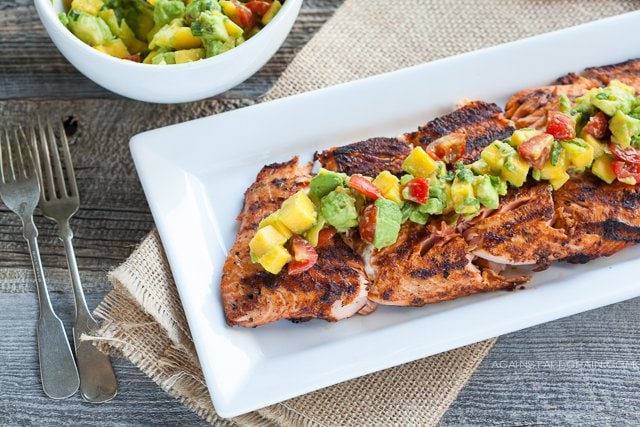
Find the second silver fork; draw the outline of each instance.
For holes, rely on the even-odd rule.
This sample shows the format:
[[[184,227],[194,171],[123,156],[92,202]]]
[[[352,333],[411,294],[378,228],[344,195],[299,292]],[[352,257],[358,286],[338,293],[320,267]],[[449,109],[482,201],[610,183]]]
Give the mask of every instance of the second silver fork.
[[[74,343],[80,379],[80,388],[83,398],[91,402],[103,402],[111,399],[117,394],[117,382],[109,356],[101,352],[89,341],[80,339],[83,334],[90,335],[99,327],[99,323],[93,318],[86,303],[72,242],[73,235],[69,221],[79,208],[79,196],[67,139],[61,121],[57,138],[49,119],[44,125],[39,119],[37,134],[32,129],[32,139],[41,190],[41,196],[39,206],[42,213],[57,223],[59,238],[63,241],[72,283],[76,310],[76,317],[73,329]],[[63,166],[60,155],[62,151]]]

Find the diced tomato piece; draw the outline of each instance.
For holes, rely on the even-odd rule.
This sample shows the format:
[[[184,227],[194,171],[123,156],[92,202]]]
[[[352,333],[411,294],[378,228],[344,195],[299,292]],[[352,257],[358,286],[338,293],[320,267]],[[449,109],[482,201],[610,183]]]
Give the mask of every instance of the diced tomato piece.
[[[437,160],[441,160],[448,164],[452,164],[459,160],[466,152],[466,138],[464,135],[456,134],[450,134],[434,141],[426,147],[426,152]]]
[[[237,0],[232,0],[232,1],[236,7],[237,11],[237,16],[233,19],[235,23],[239,25],[246,30],[254,27],[255,23],[255,19],[252,11],[248,7],[241,3]]]
[[[626,183],[629,183],[630,179],[634,179],[635,183],[640,183],[640,164],[629,163],[619,160],[614,160],[612,163],[613,170],[616,176],[620,180],[625,180]]]
[[[614,143],[610,143],[609,148],[611,152],[614,156],[620,160],[630,163],[636,164],[640,164],[640,150],[630,147],[624,149]]]
[[[599,112],[591,117],[589,121],[585,127],[585,131],[589,134],[598,139],[602,139],[606,137],[608,133],[609,124],[607,116],[603,112]]]
[[[518,152],[522,158],[530,164],[535,169],[540,170],[543,168],[549,157],[554,142],[554,138],[552,135],[544,133],[533,137],[520,144],[518,147]]]
[[[366,242],[371,244],[374,242],[377,219],[377,208],[374,204],[369,205],[362,211],[360,219],[359,228],[360,237]]]
[[[318,239],[317,247],[322,247],[329,243],[334,236],[337,232],[335,228],[333,227],[325,227],[319,232]]]
[[[405,186],[402,191],[402,195],[405,200],[412,201],[421,204],[425,204],[428,202],[429,190],[429,179],[422,177],[418,177],[409,181]]]
[[[255,14],[262,16],[267,12],[271,5],[271,3],[266,1],[261,1],[253,0],[248,2],[245,6],[248,8]]]
[[[564,114],[556,111],[550,111],[548,117],[546,132],[552,135],[555,139],[562,140],[569,140],[575,138],[576,136],[575,124],[571,118]]]
[[[129,60],[133,62],[137,62],[140,63],[141,61],[141,59],[140,54],[132,54],[134,55],[130,55],[123,59]]]
[[[305,240],[297,235],[292,238],[291,249],[293,260],[288,263],[288,274],[293,275],[300,274],[310,269],[316,262],[318,258],[318,255],[315,249]]]
[[[349,177],[348,185],[358,192],[371,199],[375,200],[382,196],[381,190],[377,187],[370,181],[361,175],[353,175]]]

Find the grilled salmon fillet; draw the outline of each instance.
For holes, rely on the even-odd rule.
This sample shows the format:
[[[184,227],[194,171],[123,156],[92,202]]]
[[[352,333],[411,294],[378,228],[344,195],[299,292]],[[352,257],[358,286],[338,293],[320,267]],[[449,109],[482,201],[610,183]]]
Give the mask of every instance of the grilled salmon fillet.
[[[638,91],[640,91],[640,59],[632,59],[621,63],[598,67],[592,67],[585,70],[584,75],[589,78],[595,79],[601,82],[605,85],[609,85],[612,80],[618,80],[628,85],[633,87]]]
[[[555,212],[551,186],[545,183],[535,183],[516,189],[510,189],[507,195],[501,199],[501,207],[491,215],[473,221],[473,225],[464,232],[464,236],[471,246],[471,251],[474,255],[495,263],[513,265],[525,265],[536,264],[540,266],[548,266],[552,261],[564,258],[570,254],[569,239],[564,230],[552,227]]]
[[[365,275],[363,261],[337,235],[325,244],[317,248],[318,261],[311,269],[299,275],[290,276],[284,271],[277,275],[265,272],[259,264],[251,263],[249,244],[261,220],[278,209],[284,200],[298,191],[307,187],[311,176],[311,165],[298,165],[298,158],[287,162],[271,164],[263,168],[245,194],[243,209],[238,218],[240,226],[235,242],[224,264],[221,285],[221,296],[227,324],[249,327],[259,326],[282,319],[304,319],[319,318],[332,321],[339,320],[353,315],[367,303],[368,282]]]
[[[629,246],[640,242],[640,188],[617,182],[607,184],[591,174],[584,174],[578,177],[574,177],[553,194],[557,219],[556,227],[561,227],[569,237],[572,250],[564,259],[573,263],[585,263],[598,257],[609,256]]]
[[[379,173],[386,170],[396,175],[402,174],[402,163],[412,150],[412,146],[405,142],[399,141],[395,138],[377,137],[340,147],[335,147],[325,151],[315,153],[314,157],[324,168],[335,171],[340,171],[350,175],[357,174],[374,177]]]
[[[488,269],[484,269],[471,262],[475,258],[470,252],[468,244],[461,235],[443,225],[438,230],[436,225],[425,227],[407,221],[402,227],[398,241],[392,246],[383,249],[372,258],[372,265],[377,273],[376,278],[369,292],[369,298],[379,304],[409,306],[418,306],[453,299],[472,294],[502,289],[512,289],[519,284],[526,282],[529,278],[523,277],[505,278]]]
[[[419,127],[417,131],[404,134],[399,139],[404,142],[425,148],[431,143],[442,137],[450,135],[458,135],[464,138],[466,143],[466,152],[460,160],[466,164],[477,159],[482,149],[495,140],[507,138],[514,132],[513,124],[502,115],[502,109],[495,104],[478,101],[473,101],[464,104],[453,112],[434,119],[424,125]]]
[[[553,85],[524,90],[512,96],[507,103],[505,109],[505,117],[513,121],[517,129],[527,127],[539,129],[543,129],[546,125],[547,115],[548,111],[557,109],[561,95],[565,95],[572,101],[583,95],[589,90],[602,86],[598,80],[591,78],[587,78],[574,74],[570,74],[561,78]]]

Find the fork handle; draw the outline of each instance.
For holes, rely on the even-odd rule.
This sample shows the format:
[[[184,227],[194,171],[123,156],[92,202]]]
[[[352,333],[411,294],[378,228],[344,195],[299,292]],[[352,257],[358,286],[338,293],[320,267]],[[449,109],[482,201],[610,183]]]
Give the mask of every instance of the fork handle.
[[[78,390],[80,382],[76,365],[63,324],[54,311],[50,301],[37,241],[37,231],[32,217],[23,219],[24,231],[24,237],[28,244],[34,271],[40,307],[37,328],[38,352],[42,386],[45,394],[49,397],[55,399],[62,399],[70,397]]]
[[[99,324],[92,316],[87,305],[80,277],[72,242],[73,235],[67,220],[59,224],[59,236],[64,244],[73,290],[76,308],[76,318],[73,332],[75,349],[80,377],[80,388],[82,397],[89,402],[99,403],[111,400],[117,393],[117,382],[114,370],[109,356],[98,350],[90,341],[82,340],[82,334],[91,335],[99,328]]]

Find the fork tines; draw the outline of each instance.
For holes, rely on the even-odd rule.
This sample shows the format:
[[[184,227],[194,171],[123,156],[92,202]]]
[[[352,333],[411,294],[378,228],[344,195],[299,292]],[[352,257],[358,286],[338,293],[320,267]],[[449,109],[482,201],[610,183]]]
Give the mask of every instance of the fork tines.
[[[42,190],[42,198],[45,200],[50,200],[69,197],[76,197],[78,193],[68,142],[62,121],[59,121],[59,125],[56,133],[49,118],[43,119],[38,117],[38,137],[36,138],[34,133],[35,154],[35,158],[38,171],[38,176]],[[42,163],[39,155],[42,154]]]
[[[5,183],[15,181],[21,178],[29,178],[34,172],[34,161],[29,141],[22,127],[12,129],[11,133],[7,128],[0,132],[0,182]],[[13,134],[13,137],[9,134]]]

